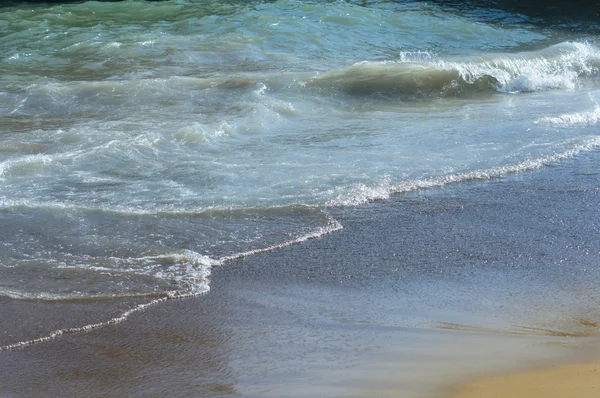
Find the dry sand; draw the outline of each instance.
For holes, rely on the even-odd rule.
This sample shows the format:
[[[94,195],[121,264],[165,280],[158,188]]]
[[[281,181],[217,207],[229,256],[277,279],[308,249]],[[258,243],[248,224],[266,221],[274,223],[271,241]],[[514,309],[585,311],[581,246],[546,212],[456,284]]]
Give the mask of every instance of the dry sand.
[[[600,397],[600,361],[588,362],[590,363],[563,365],[511,374],[497,376],[469,383],[459,387],[452,398],[560,398],[595,398]]]

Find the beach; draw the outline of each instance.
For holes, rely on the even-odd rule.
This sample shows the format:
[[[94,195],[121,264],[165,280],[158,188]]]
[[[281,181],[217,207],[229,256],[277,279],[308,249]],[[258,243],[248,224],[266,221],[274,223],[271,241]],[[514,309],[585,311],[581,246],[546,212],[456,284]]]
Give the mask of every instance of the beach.
[[[22,348],[0,352],[0,395],[5,396],[318,396],[382,396],[425,397],[449,396],[464,382],[539,368],[548,368],[554,383],[572,396],[587,397],[596,385],[589,375],[572,380],[567,376],[580,368],[561,365],[596,360],[600,355],[598,343],[598,209],[599,181],[596,166],[600,152],[594,151],[532,172],[410,193],[357,208],[332,210],[345,227],[340,231],[272,252],[235,260],[213,270],[210,292],[195,298],[167,300],[131,315],[125,322],[80,333],[68,334]],[[67,319],[70,326],[83,325],[98,307],[123,306],[117,302],[66,303],[20,302],[21,308],[53,309],[53,319]],[[476,396],[513,396],[510,387],[528,379],[527,386],[548,375],[533,372],[465,386],[464,394],[475,391]],[[41,335],[55,327],[39,312],[36,332]],[[507,391],[505,395],[477,395],[488,382],[493,391]],[[598,362],[582,365],[580,373],[590,373]],[[575,395],[582,387],[587,393]]]
[[[522,386],[566,392],[593,391],[600,337],[600,183],[600,43],[597,1],[565,2],[462,1],[306,0],[15,1],[0,4],[0,397],[93,396],[126,397],[349,397],[380,396],[427,398],[500,393],[515,398]]]
[[[482,382],[470,384],[455,396],[464,398],[473,397],[547,397],[551,398],[567,396],[585,398],[597,397],[600,392],[600,376],[597,372],[600,367],[600,362],[592,362],[587,364],[573,365],[549,368],[541,370],[501,376],[486,380]]]

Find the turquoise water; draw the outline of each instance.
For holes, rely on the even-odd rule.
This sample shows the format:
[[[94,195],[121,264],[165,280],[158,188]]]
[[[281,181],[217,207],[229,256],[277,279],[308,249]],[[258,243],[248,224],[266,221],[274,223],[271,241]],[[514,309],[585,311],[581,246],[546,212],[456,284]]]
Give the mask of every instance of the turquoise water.
[[[0,294],[14,299],[56,300],[135,296],[162,298],[207,292],[211,268],[234,258],[271,250],[343,228],[327,211],[338,206],[356,206],[400,193],[475,179],[488,179],[561,161],[600,146],[600,44],[595,26],[544,23],[542,19],[496,9],[463,9],[439,3],[368,1],[199,2],[176,0],[156,2],[127,1],[115,3],[17,4],[0,8],[0,274]]]

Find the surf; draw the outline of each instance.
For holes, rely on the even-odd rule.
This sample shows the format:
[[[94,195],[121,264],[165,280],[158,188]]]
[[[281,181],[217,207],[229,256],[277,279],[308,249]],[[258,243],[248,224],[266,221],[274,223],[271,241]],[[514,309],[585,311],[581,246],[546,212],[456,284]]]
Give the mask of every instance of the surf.
[[[315,76],[306,82],[307,87],[327,88],[341,91],[351,95],[367,95],[382,93],[408,99],[420,99],[446,97],[465,97],[475,94],[511,93],[513,94],[558,89],[572,89],[584,79],[592,79],[599,74],[600,66],[600,49],[592,44],[571,42],[566,42],[536,51],[511,54],[489,54],[477,56],[470,56],[465,60],[430,56],[431,60],[422,60],[420,56],[402,54],[399,61],[363,61],[341,69],[328,71]]]

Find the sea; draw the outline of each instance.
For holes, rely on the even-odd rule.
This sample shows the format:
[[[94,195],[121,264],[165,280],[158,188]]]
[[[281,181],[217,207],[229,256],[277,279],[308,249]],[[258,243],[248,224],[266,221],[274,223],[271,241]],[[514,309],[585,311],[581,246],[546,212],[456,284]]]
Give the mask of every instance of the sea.
[[[353,209],[414,191],[448,187],[470,181],[496,179],[560,163],[600,147],[600,19],[597,2],[564,3],[564,8],[524,7],[502,7],[502,2],[468,1],[303,1],[299,0],[257,1],[128,1],[112,2],[3,2],[0,6],[0,294],[4,299],[52,302],[124,298],[140,300],[137,305],[109,321],[80,325],[82,330],[125,321],[130,314],[163,300],[206,294],[211,288],[211,271],[237,259],[271,253],[285,247],[338,232],[345,226],[331,214],[335,209]],[[45,336],[0,347],[8,349],[45,340]]]

